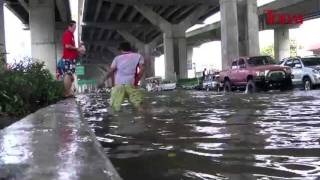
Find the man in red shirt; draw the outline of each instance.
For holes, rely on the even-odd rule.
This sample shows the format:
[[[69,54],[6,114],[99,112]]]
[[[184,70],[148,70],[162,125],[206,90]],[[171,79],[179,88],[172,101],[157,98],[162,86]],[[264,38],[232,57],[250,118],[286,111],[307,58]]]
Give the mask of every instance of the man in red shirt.
[[[64,85],[65,89],[64,96],[67,97],[73,97],[74,93],[72,89],[74,80],[75,79],[74,75],[76,66],[76,60],[78,56],[78,52],[79,52],[83,53],[81,48],[76,48],[75,43],[73,32],[74,33],[76,29],[76,23],[75,21],[71,21],[63,35],[62,41],[63,47],[63,55],[61,60],[63,65],[62,66],[62,70],[64,81]]]

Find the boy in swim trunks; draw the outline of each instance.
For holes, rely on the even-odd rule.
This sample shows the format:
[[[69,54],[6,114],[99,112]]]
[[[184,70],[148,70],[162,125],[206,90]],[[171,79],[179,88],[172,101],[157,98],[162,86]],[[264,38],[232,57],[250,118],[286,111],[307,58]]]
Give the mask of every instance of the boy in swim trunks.
[[[128,98],[131,103],[134,107],[139,108],[143,101],[144,96],[141,90],[136,87],[137,83],[141,78],[144,72],[144,60],[143,56],[137,53],[132,52],[131,44],[127,43],[121,43],[119,49],[121,54],[116,57],[115,58],[112,63],[110,72],[107,74],[106,78],[110,78],[115,73],[115,85],[112,89],[111,94],[111,106],[114,111],[120,111],[122,104],[125,98]]]

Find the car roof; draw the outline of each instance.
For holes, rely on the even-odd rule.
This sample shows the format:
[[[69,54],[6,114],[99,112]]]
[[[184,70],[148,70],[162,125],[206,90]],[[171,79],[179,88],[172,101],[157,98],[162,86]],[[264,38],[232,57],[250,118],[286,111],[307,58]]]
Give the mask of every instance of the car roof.
[[[234,60],[238,60],[242,58],[245,59],[255,58],[264,57],[271,57],[267,55],[263,55],[259,56],[242,56]]]
[[[316,55],[311,55],[313,56],[305,56],[301,58],[320,58],[320,56]]]
[[[284,61],[293,59],[297,59],[310,58],[320,58],[320,56],[316,55],[311,55],[307,56],[302,56],[304,57],[299,56],[295,56],[282,59],[281,61]]]

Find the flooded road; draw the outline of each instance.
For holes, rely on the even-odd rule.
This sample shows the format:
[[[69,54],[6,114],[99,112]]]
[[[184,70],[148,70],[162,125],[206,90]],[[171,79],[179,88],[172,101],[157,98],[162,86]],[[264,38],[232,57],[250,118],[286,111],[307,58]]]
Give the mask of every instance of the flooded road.
[[[142,115],[133,111],[130,105],[123,106],[124,112],[111,115],[106,111],[108,95],[104,94],[96,94],[82,95],[78,97],[85,115],[109,157],[124,180],[205,180],[228,179],[242,179],[246,180],[257,179],[318,179],[320,175],[320,90],[307,92],[301,91],[295,91],[283,93],[275,92],[264,94],[247,95],[238,93],[226,95],[211,92],[187,91],[164,92],[156,94],[148,94],[146,100],[148,113]]]

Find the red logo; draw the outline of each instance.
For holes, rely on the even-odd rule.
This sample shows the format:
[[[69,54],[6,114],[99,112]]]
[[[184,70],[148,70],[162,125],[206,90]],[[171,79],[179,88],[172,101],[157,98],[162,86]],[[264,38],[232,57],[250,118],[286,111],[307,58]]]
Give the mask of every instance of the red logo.
[[[265,12],[267,16],[267,24],[270,25],[274,25],[278,24],[282,25],[291,24],[303,24],[304,18],[305,17],[301,14],[294,14],[280,13],[276,13],[272,10],[266,10]]]

